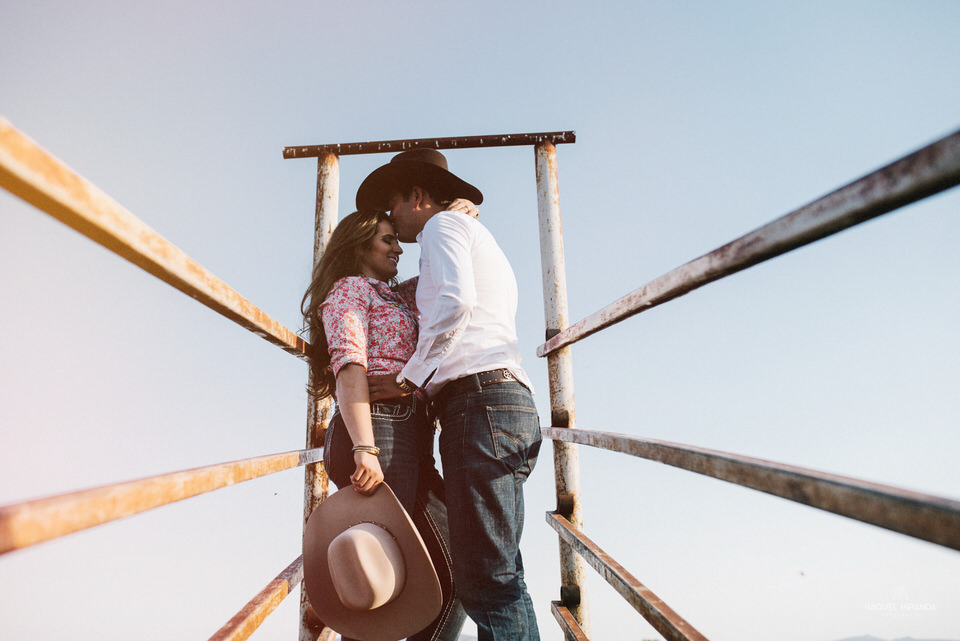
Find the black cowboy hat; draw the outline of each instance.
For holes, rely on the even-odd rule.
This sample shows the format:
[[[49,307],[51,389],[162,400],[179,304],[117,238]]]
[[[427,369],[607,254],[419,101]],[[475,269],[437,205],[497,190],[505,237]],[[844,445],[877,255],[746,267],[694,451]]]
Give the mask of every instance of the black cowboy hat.
[[[475,187],[459,178],[448,170],[447,159],[438,151],[427,148],[407,150],[394,156],[389,163],[374,170],[359,187],[356,198],[357,210],[373,209],[383,211],[389,209],[390,204],[388,200],[395,193],[416,185],[426,189],[435,200],[462,198],[468,199],[477,205],[481,204],[483,197],[481,192]]]

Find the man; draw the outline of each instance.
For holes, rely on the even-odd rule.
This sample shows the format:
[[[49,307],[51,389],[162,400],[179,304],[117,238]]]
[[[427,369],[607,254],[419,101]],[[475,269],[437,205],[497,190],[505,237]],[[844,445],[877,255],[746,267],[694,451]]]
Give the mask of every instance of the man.
[[[538,641],[539,635],[533,605],[526,588],[519,546],[524,515],[522,486],[535,464],[541,442],[538,416],[527,376],[521,367],[515,327],[518,288],[511,266],[489,231],[474,218],[443,210],[448,202],[459,197],[482,203],[480,191],[448,171],[445,157],[433,149],[416,149],[401,153],[369,175],[357,192],[357,207],[388,210],[400,241],[420,243],[421,255],[417,302],[421,314],[418,348],[396,379],[370,378],[371,397],[382,398],[410,393],[422,388],[430,399],[441,424],[439,447],[445,480],[455,584],[465,610],[478,626],[479,640]]]

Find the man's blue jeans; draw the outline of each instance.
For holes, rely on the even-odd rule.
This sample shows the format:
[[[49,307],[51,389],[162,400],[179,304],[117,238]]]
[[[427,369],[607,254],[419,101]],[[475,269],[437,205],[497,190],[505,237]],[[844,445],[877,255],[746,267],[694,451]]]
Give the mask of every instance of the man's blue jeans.
[[[519,545],[524,521],[523,485],[534,467],[541,443],[539,420],[531,392],[519,382],[505,382],[482,386],[478,383],[471,389],[445,398],[442,391],[434,405],[441,427],[439,446],[443,469],[449,520],[454,577],[461,602],[478,627],[479,641],[538,641],[539,637],[534,608],[526,587]]]

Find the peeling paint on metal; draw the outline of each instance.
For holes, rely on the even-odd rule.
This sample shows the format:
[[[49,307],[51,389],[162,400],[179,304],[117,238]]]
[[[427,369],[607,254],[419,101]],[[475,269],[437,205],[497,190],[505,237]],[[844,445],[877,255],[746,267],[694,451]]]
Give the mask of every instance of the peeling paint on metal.
[[[271,318],[101,191],[37,145],[0,117],[0,186],[156,277],[259,336],[303,359],[306,353],[306,342],[295,333]]]
[[[574,143],[576,139],[575,132],[571,131],[534,133],[442,138],[411,139],[387,141],[331,144],[307,146],[292,146],[283,148],[283,157],[287,159],[313,157],[328,153],[336,154],[337,156],[378,153],[398,152],[410,149],[430,147],[440,150],[447,149],[460,149],[486,147],[519,146],[534,145],[548,142],[553,144]]]
[[[542,357],[646,310],[674,299],[707,284],[859,224],[960,184],[960,130],[933,143],[757,229],[650,282],[571,326],[539,347],[536,353]]]
[[[243,641],[249,638],[263,622],[303,579],[303,566],[302,557],[299,557],[274,579],[226,624],[216,633],[208,641]]]
[[[313,449],[264,456],[204,467],[4,506],[0,506],[0,554],[23,548],[231,485],[319,461],[323,450]]]
[[[688,445],[607,432],[545,428],[543,436],[561,441],[573,442],[643,458],[739,485],[954,549],[960,551],[960,501],[916,492],[805,468]]]
[[[534,148],[538,204],[544,312],[547,332],[560,331],[567,326],[568,318],[565,267],[560,210],[556,147],[551,141],[539,141]],[[576,427],[571,350],[561,350],[547,357],[552,425],[569,429]],[[576,446],[564,443],[553,446],[556,489],[559,504],[561,496],[565,498],[570,519],[579,527],[583,527],[583,512],[581,504],[579,459]],[[586,565],[569,546],[560,542],[561,584],[579,592],[578,604],[569,606],[580,627],[589,634],[590,620],[586,584]]]
[[[707,641],[707,639],[656,595],[586,536],[581,529],[576,527],[564,517],[553,513],[546,513],[547,521],[568,545],[572,545],[604,579],[668,641]]]

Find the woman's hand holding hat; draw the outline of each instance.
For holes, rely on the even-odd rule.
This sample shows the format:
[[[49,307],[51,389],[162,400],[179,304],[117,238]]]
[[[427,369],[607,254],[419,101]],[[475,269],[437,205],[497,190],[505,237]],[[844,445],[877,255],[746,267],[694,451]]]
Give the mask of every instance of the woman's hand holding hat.
[[[442,610],[442,594],[440,583],[426,547],[411,518],[405,511],[387,484],[382,483],[370,497],[352,491],[340,490],[322,501],[307,520],[303,540],[303,585],[317,618],[344,637],[364,639],[368,641],[399,641],[425,628]]]
[[[378,458],[376,455],[366,451],[354,451],[354,459],[356,468],[350,479],[353,486],[360,493],[366,495],[371,495],[383,481],[384,477]]]

